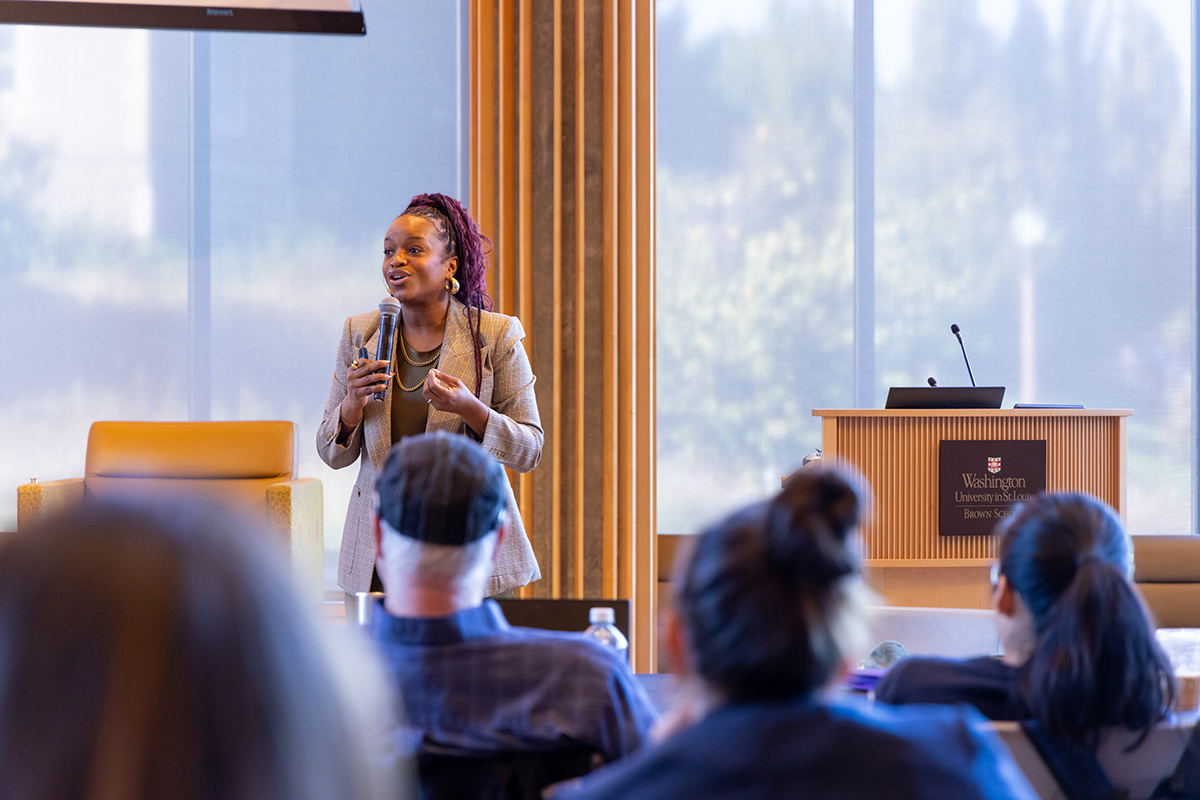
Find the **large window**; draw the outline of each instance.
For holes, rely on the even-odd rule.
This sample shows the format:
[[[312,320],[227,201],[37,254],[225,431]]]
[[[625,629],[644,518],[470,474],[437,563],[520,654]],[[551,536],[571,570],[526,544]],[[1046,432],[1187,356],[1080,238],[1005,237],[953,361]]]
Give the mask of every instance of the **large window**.
[[[821,442],[813,407],[880,407],[890,385],[968,384],[952,322],[961,326],[977,382],[1008,387],[1005,403],[1081,403],[1090,407],[1131,408],[1128,468],[1130,530],[1135,533],[1191,533],[1195,326],[1190,8],[1188,0],[1117,0],[1101,3],[892,0],[875,3],[872,46],[875,80],[855,83],[854,2],[811,0],[724,5],[660,0],[658,10],[658,500],[660,533],[686,533],[737,503],[766,495]],[[865,105],[874,118],[875,136],[858,168],[873,169],[873,204],[855,203],[854,125]],[[863,244],[874,245],[868,273],[854,259]],[[870,234],[854,234],[856,213]]]
[[[0,25],[0,371],[8,377],[0,386],[0,487],[0,530],[15,530],[15,486],[26,481],[82,476],[87,428],[94,419],[291,419],[300,425],[300,473],[324,481],[327,549],[336,551],[356,468],[329,471],[315,454],[315,433],[330,385],[335,348],[345,316],[373,309],[385,292],[379,270],[382,236],[395,215],[417,191],[439,191],[462,196],[465,184],[460,137],[463,72],[459,4],[437,0],[373,3],[367,37],[140,31]]]

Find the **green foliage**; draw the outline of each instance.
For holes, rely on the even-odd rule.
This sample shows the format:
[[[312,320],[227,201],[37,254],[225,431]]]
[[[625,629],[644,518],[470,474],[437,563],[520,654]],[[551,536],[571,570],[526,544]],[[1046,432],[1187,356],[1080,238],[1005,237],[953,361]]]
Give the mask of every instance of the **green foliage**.
[[[949,323],[962,325],[978,382],[1008,386],[1007,402],[1071,402],[1136,409],[1130,440],[1131,494],[1153,504],[1132,516],[1147,529],[1186,525],[1190,466],[1190,392],[1176,378],[1191,375],[1193,340],[1189,120],[1178,80],[1179,66],[1156,19],[1136,2],[1068,3],[1054,35],[1039,5],[1022,1],[1012,28],[1004,36],[981,19],[977,4],[955,0],[919,1],[910,32],[876,31],[878,37],[908,36],[914,62],[896,82],[876,87],[875,330],[877,403],[890,385],[922,385],[933,374],[944,386],[968,382]],[[776,2],[761,30],[723,32],[689,51],[678,18],[659,26],[659,96],[681,96],[720,113],[712,126],[660,124],[658,194],[658,365],[660,532],[688,532],[725,507],[773,489],[820,441],[811,409],[852,405],[854,276],[852,181],[851,21],[841,6],[823,2]],[[677,145],[686,153],[721,153],[716,166],[671,157]],[[1024,333],[1035,341],[1036,364],[1023,364],[1019,344]],[[1033,304],[1022,309],[1022,276],[1033,281]]]

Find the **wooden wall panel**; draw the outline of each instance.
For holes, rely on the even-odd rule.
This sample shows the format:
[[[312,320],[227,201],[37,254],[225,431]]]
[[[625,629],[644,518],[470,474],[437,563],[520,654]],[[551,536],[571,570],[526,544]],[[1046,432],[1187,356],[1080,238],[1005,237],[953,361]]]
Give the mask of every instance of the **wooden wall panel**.
[[[654,0],[477,0],[471,4],[471,204],[486,234],[495,239],[493,295],[499,312],[518,315],[524,324],[545,436],[542,463],[530,475],[514,477],[518,498],[544,577],[523,592],[538,597],[624,597],[634,601],[632,656],[639,671],[654,668],[654,231]]]
[[[629,493],[635,497],[635,511],[626,526],[633,532],[631,546],[633,556],[628,575],[630,589],[627,595],[645,601],[631,624],[637,639],[650,643],[649,650],[653,655],[656,632],[654,599],[657,585],[656,488],[655,325],[656,279],[653,267],[655,255],[655,81],[654,77],[655,5],[652,0],[640,0],[630,4],[635,15],[631,29],[633,44],[632,152],[629,162],[634,178],[632,198],[634,232],[629,278],[633,286],[633,331],[625,351],[632,353],[634,380],[631,390],[635,415],[624,423],[634,430],[632,446],[627,451],[636,480]]]

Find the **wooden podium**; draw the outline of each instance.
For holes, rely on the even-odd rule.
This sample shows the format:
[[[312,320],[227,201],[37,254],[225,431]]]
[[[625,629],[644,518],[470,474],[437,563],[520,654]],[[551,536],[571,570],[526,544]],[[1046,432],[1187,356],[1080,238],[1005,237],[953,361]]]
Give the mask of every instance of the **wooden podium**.
[[[977,608],[990,608],[989,568],[994,557],[993,536],[938,536],[938,459],[941,440],[1044,440],[1046,444],[1046,491],[1081,491],[1100,497],[1125,518],[1127,423],[1131,410],[1047,409],[832,410],[818,409],[812,415],[822,418],[822,451],[825,459],[845,461],[859,470],[870,484],[875,502],[862,530],[865,549],[864,578],[889,605]]]

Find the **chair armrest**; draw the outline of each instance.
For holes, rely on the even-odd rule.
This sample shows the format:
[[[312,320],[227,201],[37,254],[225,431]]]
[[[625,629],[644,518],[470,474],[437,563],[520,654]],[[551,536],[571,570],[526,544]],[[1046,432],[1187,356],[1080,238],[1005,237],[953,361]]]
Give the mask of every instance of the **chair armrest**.
[[[267,487],[267,519],[272,534],[288,546],[294,575],[304,599],[318,605],[323,601],[324,532],[323,521],[323,488],[319,479],[306,478],[272,484]]]
[[[1139,583],[1135,584],[1137,590],[1151,614],[1156,628],[1187,628],[1200,626],[1200,581],[1187,583]]]
[[[74,506],[82,500],[84,495],[84,483],[81,477],[47,482],[23,484],[17,487],[17,526],[19,531],[31,525],[44,514],[57,511]]]

